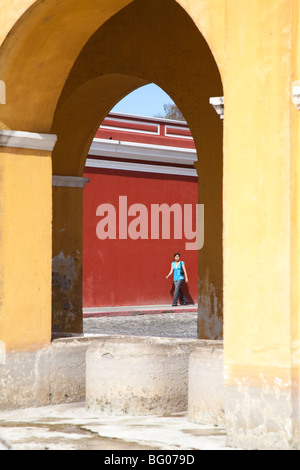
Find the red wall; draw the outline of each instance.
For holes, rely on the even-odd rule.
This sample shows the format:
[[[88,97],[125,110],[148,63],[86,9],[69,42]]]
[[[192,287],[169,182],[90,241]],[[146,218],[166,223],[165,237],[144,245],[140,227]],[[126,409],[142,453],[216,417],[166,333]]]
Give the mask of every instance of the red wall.
[[[119,114],[110,113],[98,130],[95,136],[97,138],[123,140],[129,142],[136,142],[158,145],[195,149],[195,144],[190,131],[186,124],[179,121],[171,121],[166,119],[129,116],[124,115],[122,119]]]
[[[152,240],[149,236],[149,240],[119,240],[100,240],[96,234],[96,228],[101,217],[95,216],[98,205],[107,202],[113,204],[117,210],[119,202],[119,195],[128,196],[128,206],[134,203],[141,203],[147,206],[149,215],[151,210],[151,204],[174,203],[189,204],[196,204],[198,196],[197,180],[178,176],[167,176],[151,174],[91,169],[83,175],[91,179],[84,190],[83,245],[83,307],[120,306],[166,304],[172,303],[172,278],[164,279],[169,271],[174,252],[180,252],[182,258],[185,262],[189,278],[187,294],[190,301],[197,303],[198,276],[197,251],[185,251],[185,240],[174,240],[173,235],[170,240]],[[129,217],[128,222],[133,219]]]
[[[186,266],[189,278],[188,286],[183,288],[191,303],[197,303],[198,291],[198,268],[197,251],[185,251],[185,239],[175,240],[172,229],[170,239],[151,240],[150,226],[151,204],[169,204],[180,203],[183,210],[184,204],[193,204],[194,228],[196,217],[196,205],[198,201],[198,186],[197,177],[161,174],[99,168],[91,168],[87,166],[83,175],[91,180],[84,188],[83,239],[83,308],[172,304],[172,278],[166,279],[175,252],[180,252]],[[167,147],[168,146],[195,149],[194,143],[190,131],[185,123],[160,119],[138,117],[126,115],[109,114],[97,132],[95,137],[99,139],[142,143]],[[98,206],[105,203],[111,204],[118,210],[120,196],[127,196],[128,207],[136,202],[147,206],[149,217],[149,239],[119,239],[117,230],[117,239],[99,240],[96,232],[97,226],[102,217],[96,215]],[[111,158],[91,155],[92,159],[106,161]],[[135,218],[128,216],[128,223]]]

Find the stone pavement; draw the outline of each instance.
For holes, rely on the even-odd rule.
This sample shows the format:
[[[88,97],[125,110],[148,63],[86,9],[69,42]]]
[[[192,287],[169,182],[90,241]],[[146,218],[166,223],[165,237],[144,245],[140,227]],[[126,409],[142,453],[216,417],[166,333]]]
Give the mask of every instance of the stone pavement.
[[[172,313],[159,313],[145,314],[110,316],[104,316],[84,317],[84,335],[107,334],[145,336],[156,336],[180,338],[197,338],[197,307],[192,312],[189,306],[182,306],[175,309],[170,309]],[[162,306],[158,306],[157,311],[162,312]]]
[[[118,316],[124,316],[145,315],[170,313],[191,312],[197,312],[197,304],[179,305],[175,306],[168,304],[161,305],[150,305],[134,306],[100,307],[91,307],[83,308],[83,318],[96,317],[100,317],[105,316],[109,317]]]
[[[204,450],[233,450],[226,447],[226,432],[222,426],[202,425],[189,422],[186,412],[167,416],[98,416],[89,412],[85,408],[85,403],[73,403],[44,407],[0,412],[0,450],[7,448],[14,450],[87,450],[122,451],[131,452],[141,450],[148,451],[174,451],[178,452]],[[197,312],[184,312],[178,311],[178,313],[88,318],[84,318],[84,332],[85,336],[101,334],[111,334],[197,338]]]

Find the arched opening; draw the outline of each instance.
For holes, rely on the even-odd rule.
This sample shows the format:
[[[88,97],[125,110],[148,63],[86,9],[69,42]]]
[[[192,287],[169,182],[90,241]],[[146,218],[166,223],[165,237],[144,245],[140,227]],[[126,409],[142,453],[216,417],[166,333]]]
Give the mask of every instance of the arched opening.
[[[196,312],[198,296],[198,251],[200,242],[196,228],[198,203],[198,176],[194,167],[197,157],[193,138],[179,110],[180,120],[168,119],[161,116],[165,104],[173,101],[158,87],[149,85],[139,88],[128,96],[128,100],[137,96],[134,107],[120,104],[112,110],[98,129],[87,158],[84,175],[89,181],[83,192],[83,309],[84,317],[173,311],[171,305],[174,299],[173,276],[166,279],[175,252],[180,252],[181,260],[185,263],[188,277],[181,287],[184,298],[175,299],[178,306],[189,304],[183,311]],[[125,113],[119,113],[120,106]],[[160,100],[154,99],[157,93]]]
[[[109,111],[124,96],[140,86],[153,82],[165,90],[179,106],[194,137],[198,155],[197,167],[199,178],[199,203],[205,206],[204,246],[199,252],[199,320],[198,324],[199,338],[222,338],[222,298],[223,294],[222,271],[222,124],[209,103],[210,96],[221,96],[223,92],[219,71],[208,45],[192,21],[180,6],[172,0],[167,0],[162,4],[158,1],[148,2],[140,0],[129,5],[111,18],[91,37],[82,50],[72,68],[58,102],[51,131],[59,137],[53,155],[53,175],[82,177],[87,154],[97,129]],[[77,228],[81,227],[82,213],[82,194],[70,188],[53,188],[54,213],[53,256],[55,260],[63,250],[66,266],[72,260],[72,281],[75,288],[70,287],[68,294],[72,296],[72,302],[66,301],[64,287],[59,285],[54,286],[54,317],[63,318],[62,331],[81,331],[82,326],[78,320],[82,305],[81,293],[75,280],[81,281],[81,253],[82,237]],[[70,214],[73,220],[65,226]],[[74,194],[68,197],[72,192],[78,194],[78,201]]]
[[[80,332],[81,300],[80,294],[82,193],[80,185],[87,153],[96,130],[114,104],[125,94],[146,83],[154,82],[166,90],[182,110],[196,142],[199,174],[199,202],[205,205],[205,244],[199,255],[199,337],[219,338],[222,331],[222,125],[209,105],[210,96],[223,96],[222,83],[217,65],[223,67],[227,101],[224,182],[224,232],[226,333],[224,358],[229,424],[233,429],[230,438],[238,444],[243,429],[242,442],[256,447],[260,440],[278,442],[284,436],[284,445],[295,445],[295,436],[286,436],[286,429],[297,429],[293,404],[286,401],[286,390],[298,393],[291,381],[297,368],[293,340],[297,340],[298,304],[298,229],[297,180],[298,144],[295,134],[299,121],[291,100],[293,81],[298,79],[297,42],[299,20],[295,2],[276,1],[269,16],[269,2],[238,2],[198,0],[88,0],[81,2],[74,0],[20,0],[13,2],[2,0],[3,12],[0,21],[0,76],[5,85],[5,105],[1,109],[0,123],[1,131],[1,295],[0,314],[1,342],[10,351],[35,351],[50,343],[51,319],[51,276],[52,168],[55,182],[66,177],[67,184],[53,187],[53,254],[62,270],[66,269],[65,284],[56,284],[53,318],[62,317],[62,331]],[[257,416],[257,410],[272,410],[276,419],[276,433],[267,414],[259,413],[265,421],[248,419]],[[281,404],[288,405],[287,420],[282,418]],[[246,120],[241,105],[245,99],[249,105]],[[52,155],[56,134],[59,139]],[[235,407],[237,397],[242,405]]]
[[[183,112],[196,143],[199,173],[199,202],[205,206],[205,245],[199,252],[199,337],[219,338],[222,333],[222,126],[209,103],[209,97],[223,95],[219,70],[209,46],[190,16],[175,0],[157,1],[135,0],[88,0],[75,6],[73,0],[58,3],[54,0],[31,2],[2,45],[0,55],[0,75],[6,86],[6,105],[1,110],[1,127],[5,129],[52,134],[58,136],[54,151],[46,154],[44,160],[26,159],[28,174],[38,174],[41,188],[37,202],[34,186],[29,186],[20,178],[23,173],[21,164],[19,185],[24,187],[26,209],[30,217],[26,226],[26,233],[30,233],[32,224],[39,225],[41,233],[36,232],[36,237],[23,238],[20,244],[17,229],[14,237],[10,235],[4,248],[8,254],[18,245],[21,256],[18,266],[5,283],[4,302],[20,305],[14,311],[23,311],[23,298],[29,294],[30,318],[38,319],[39,329],[28,332],[29,323],[23,314],[20,324],[20,346],[46,344],[50,336],[49,327],[50,292],[49,288],[51,228],[49,174],[51,163],[54,183],[52,192],[53,214],[52,246],[54,263],[64,273],[62,278],[54,279],[52,303],[53,323],[57,322],[61,331],[80,332],[82,328],[82,294],[81,290],[82,250],[82,187],[55,184],[61,177],[82,178],[87,154],[96,131],[107,114],[120,99],[133,90],[148,83],[155,83],[169,94]],[[26,279],[17,299],[9,283],[14,277]],[[13,165],[18,166],[22,159],[9,159],[9,171],[14,172]],[[17,217],[13,207],[7,211],[7,218]],[[19,340],[6,333],[13,348]],[[31,262],[32,277],[25,275]],[[39,280],[32,290],[32,278]],[[6,316],[5,324],[9,325],[11,318]],[[30,205],[32,200],[36,201],[37,208]]]

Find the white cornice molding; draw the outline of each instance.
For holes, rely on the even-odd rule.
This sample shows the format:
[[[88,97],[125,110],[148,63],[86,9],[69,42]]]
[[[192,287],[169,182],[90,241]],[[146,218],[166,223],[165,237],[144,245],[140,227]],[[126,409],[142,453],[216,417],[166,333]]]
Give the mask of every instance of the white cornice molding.
[[[220,117],[220,119],[224,119],[224,97],[222,96],[220,97],[211,97],[209,101],[209,102],[214,108],[217,113]]]
[[[300,84],[299,82],[295,82],[295,84],[293,84],[292,93],[292,99],[293,103],[300,112]]]
[[[81,177],[69,176],[53,175],[52,178],[52,186],[61,187],[83,188],[85,187],[85,186],[90,180],[89,178]]]
[[[51,151],[53,150],[57,140],[57,136],[53,134],[44,134],[28,132],[20,131],[4,130],[0,130],[0,147],[6,147],[19,148],[40,150]]]
[[[139,143],[95,138],[93,141],[89,151],[89,155],[103,157],[112,157],[122,159],[155,161],[164,163],[183,164],[193,165],[197,160],[197,154],[195,149],[191,149],[179,147],[154,145],[150,144]]]
[[[150,173],[165,174],[185,176],[196,177],[198,176],[196,169],[192,168],[191,169],[187,168],[175,167],[160,165],[145,164],[141,163],[136,163],[121,161],[112,161],[96,159],[89,159],[89,157],[86,161],[86,168],[94,168],[115,170],[143,172]]]

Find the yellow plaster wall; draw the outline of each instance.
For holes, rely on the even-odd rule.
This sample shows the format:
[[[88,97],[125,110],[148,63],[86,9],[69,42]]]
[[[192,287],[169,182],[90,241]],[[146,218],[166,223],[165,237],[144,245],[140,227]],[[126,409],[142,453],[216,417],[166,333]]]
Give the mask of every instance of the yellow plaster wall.
[[[256,0],[249,2],[229,0],[227,4],[226,40],[227,58],[225,76],[225,110],[224,173],[224,251],[225,359],[229,380],[235,381],[231,367],[240,368],[240,373],[247,375],[247,369],[257,365],[283,369],[289,368],[291,363],[290,266],[291,253],[290,248],[291,224],[290,187],[291,183],[290,150],[290,121],[292,109],[291,96],[291,60],[292,30],[291,26],[292,2],[287,0]]]
[[[22,17],[10,31],[0,50],[0,78],[5,81],[7,90],[7,105],[1,109],[0,120],[0,128],[14,129],[48,133],[51,127],[54,111],[62,88],[70,70],[81,49],[90,36],[112,15],[132,1],[130,0],[87,0],[83,2],[75,0],[39,0],[32,2],[24,0],[24,6],[19,11],[19,16],[27,9]],[[5,24],[4,31],[7,29],[6,19],[16,19],[18,5],[8,0],[3,0],[1,19]],[[28,7],[32,3],[32,8]]]
[[[6,148],[0,148],[0,168],[1,200],[0,223],[1,227],[0,242],[1,275],[0,290],[0,339],[5,342],[7,351],[16,350],[30,350],[39,348],[49,343],[51,336],[51,226],[52,212],[51,189],[51,155],[44,151],[29,151]]]
[[[225,100],[224,169],[224,233],[225,329],[225,361],[228,366],[249,367],[262,366],[287,369],[291,363],[291,339],[299,338],[299,234],[298,174],[299,137],[291,137],[291,130],[299,136],[299,117],[291,102],[291,82],[299,78],[299,61],[295,41],[299,39],[298,1],[292,0],[178,0],[208,41],[222,75]],[[76,84],[69,96],[85,83],[87,68],[81,68],[73,80],[69,74],[73,66],[80,63],[82,49],[92,34],[114,14],[132,2],[128,0],[89,0],[85,2],[45,0],[34,3],[4,42],[0,50],[0,78],[7,83],[7,105],[0,108],[0,127],[49,133],[55,126],[55,114],[61,120],[72,117],[72,105],[64,116],[57,104],[65,84]],[[8,158],[7,149],[1,156],[1,171],[5,178],[1,180],[3,254],[1,326],[13,347],[19,340],[10,325],[18,322],[28,345],[33,344],[37,337],[44,339],[49,336],[49,318],[31,309],[33,298],[41,298],[44,293],[42,305],[50,305],[47,292],[49,253],[44,251],[45,244],[24,219],[25,214],[36,220],[41,216],[48,234],[50,199],[49,169],[45,168],[46,163],[32,157]],[[112,57],[113,64],[103,61],[106,74],[132,74],[132,65],[139,80],[156,80],[170,92],[188,119],[200,154],[205,138],[200,129],[205,117],[195,105],[201,94],[201,85],[194,67],[190,67],[192,83],[198,84],[198,89],[189,86],[182,71],[189,66],[190,47],[176,49],[173,42],[171,49],[180,64],[175,75],[163,76],[159,61],[146,54],[136,63],[122,64],[116,57]],[[18,7],[21,15],[32,2],[20,3],[3,0],[5,13],[0,21],[7,21],[1,39],[8,30],[8,24],[16,19]],[[64,173],[79,171],[84,147],[74,164],[72,154],[57,153],[56,165],[59,169],[61,160]],[[26,308],[14,318],[16,302],[13,295],[21,275],[19,269],[25,274],[33,253],[37,253],[30,273],[17,297]],[[20,168],[32,175],[39,175],[41,197],[33,199],[37,192],[21,178]],[[24,212],[17,208],[17,200],[11,189],[13,185],[23,197]],[[34,294],[26,288],[38,279],[43,279],[42,289]],[[165,46],[165,60],[171,51],[162,40],[155,38],[157,46]],[[20,257],[19,267],[9,266],[15,252]],[[35,324],[39,325],[38,334],[31,337],[27,330]],[[14,235],[10,237],[11,219],[16,221]],[[136,41],[137,52],[141,52],[140,47],[146,43]],[[148,63],[154,73],[151,77],[146,69]],[[23,238],[19,238],[19,231],[23,226]],[[88,59],[88,73],[93,62]],[[193,66],[200,65],[194,56]],[[98,108],[104,113],[108,105]],[[35,203],[29,211],[31,197]],[[136,5],[142,5],[143,0],[136,0]]]
[[[1,4],[0,27],[0,44],[2,44],[6,37],[14,26],[15,24],[26,11],[30,6],[34,4],[36,0],[15,0],[8,2],[2,1]]]
[[[226,60],[225,47],[225,33],[226,11],[226,0],[203,0],[199,1],[191,0],[176,0],[183,7],[193,20],[206,40],[214,56],[219,68],[222,77]]]
[[[299,290],[300,282],[300,186],[299,182],[300,174],[300,116],[299,111],[296,106],[292,106],[291,115],[291,335],[292,365],[295,369],[294,380],[300,385],[300,288]],[[292,63],[292,85],[300,85],[300,6],[298,0],[293,0],[293,12]]]

